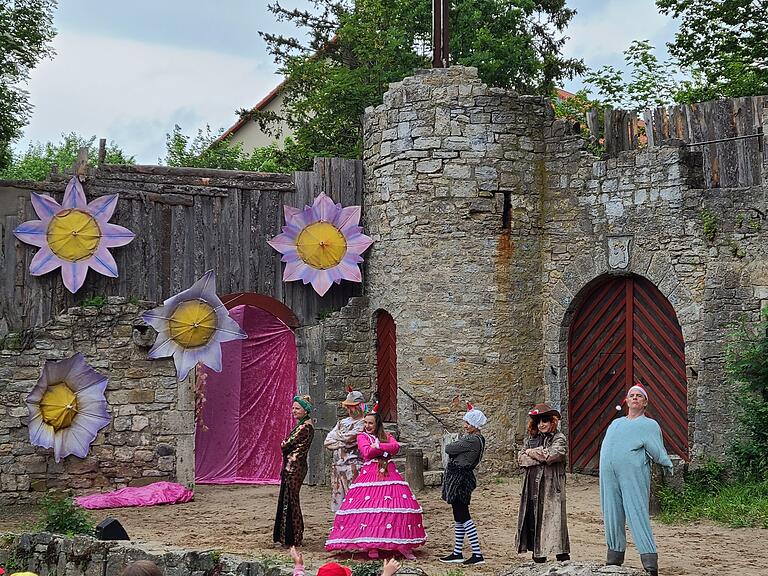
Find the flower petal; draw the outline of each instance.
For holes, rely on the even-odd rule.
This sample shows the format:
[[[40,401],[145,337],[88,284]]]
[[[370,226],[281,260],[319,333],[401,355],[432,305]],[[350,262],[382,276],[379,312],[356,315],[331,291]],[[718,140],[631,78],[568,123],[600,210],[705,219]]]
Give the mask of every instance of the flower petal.
[[[62,210],[62,206],[54,199],[47,195],[39,194],[32,192],[31,197],[31,202],[36,214],[40,217],[42,221],[47,223],[55,214]]]
[[[61,266],[64,262],[56,256],[46,244],[39,250],[37,252],[30,263],[29,270],[31,275],[38,276],[45,274]]]
[[[148,324],[158,331],[165,329],[167,329],[167,322],[175,307],[177,295],[166,300],[164,304],[150,310],[146,311],[142,314],[142,319]]]
[[[55,432],[53,428],[42,420],[42,416],[38,411],[37,415],[31,418],[29,422],[29,435],[31,444],[45,448],[52,448],[54,445],[54,438]]]
[[[103,222],[105,223],[100,223],[102,234],[101,244],[107,248],[123,246],[129,243],[134,239],[135,235],[133,232],[124,227],[114,224]]]
[[[173,356],[176,367],[177,375],[177,379],[181,381],[186,379],[190,371],[194,368],[198,361],[196,353],[191,349],[184,349],[179,347],[179,349]]]
[[[211,369],[217,372],[222,372],[222,352],[220,342],[213,340],[207,345],[187,352],[196,358],[196,362],[202,363]]]
[[[65,286],[72,294],[76,293],[82,286],[86,277],[88,269],[88,265],[83,262],[70,262],[62,261],[61,264],[62,279]]]
[[[334,224],[346,237],[348,231],[355,227],[359,226],[359,222],[361,214],[361,206],[349,206],[341,209]]]
[[[82,185],[76,176],[69,181],[66,188],[63,201],[61,206],[65,209],[76,209],[87,210],[88,205]]]
[[[284,270],[283,279],[286,282],[304,279],[304,275],[307,274],[307,270],[309,267],[301,260],[295,260],[293,261],[287,262]]]
[[[247,335],[235,320],[228,315],[228,311],[222,305],[223,313],[223,317],[218,310],[217,313],[217,328],[214,335],[215,339],[219,342],[226,342],[241,339],[246,339]]]
[[[158,332],[158,333],[155,343],[148,353],[148,358],[153,359],[171,356],[175,356],[176,353],[184,350],[170,337],[170,333],[166,330],[163,330]]]
[[[335,204],[333,200],[324,193],[321,193],[315,200],[312,207],[312,212],[314,216],[314,221],[319,221],[334,222],[341,210],[341,204]]]
[[[361,233],[348,236],[347,239],[347,248],[348,252],[352,252],[359,255],[370,247],[373,242],[373,238]]]
[[[47,223],[40,220],[32,220],[23,223],[14,230],[14,235],[21,241],[25,243],[40,247],[47,245]]]
[[[334,269],[338,274],[339,279],[349,280],[355,282],[362,282],[362,278],[361,271],[358,265],[346,256]]]
[[[116,261],[105,245],[101,243],[96,251],[91,258],[86,261],[89,266],[95,271],[103,275],[110,277],[118,277],[118,270]]]
[[[321,296],[322,296],[326,293],[333,283],[330,275],[327,270],[318,270],[313,279],[312,277],[311,283],[316,292]]]
[[[118,194],[112,194],[98,197],[89,203],[87,207],[88,210],[99,222],[104,223],[108,221],[113,215],[118,203]]]
[[[297,235],[282,233],[267,241],[269,245],[279,252],[284,254],[287,251],[296,249],[297,239]]]

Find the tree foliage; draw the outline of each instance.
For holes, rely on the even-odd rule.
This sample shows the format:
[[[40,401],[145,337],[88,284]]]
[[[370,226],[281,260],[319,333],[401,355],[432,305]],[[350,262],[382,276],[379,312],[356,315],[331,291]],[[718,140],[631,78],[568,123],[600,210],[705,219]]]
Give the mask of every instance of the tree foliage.
[[[597,70],[590,70],[585,76],[585,83],[597,92],[599,100],[605,105],[638,111],[669,104],[675,101],[680,88],[675,76],[678,72],[674,64],[668,61],[660,61],[653,52],[655,48],[649,41],[632,41],[628,49],[624,51],[624,57],[629,73],[629,79],[625,79],[624,73],[612,66],[605,66]]]
[[[49,142],[44,145],[40,143],[30,144],[24,153],[12,157],[10,163],[4,170],[0,170],[0,179],[11,180],[33,180],[40,181],[46,179],[55,165],[62,170],[69,169],[75,161],[80,148],[88,148],[88,164],[95,166],[98,161],[98,149],[95,143],[96,137],[85,138],[74,133],[62,135],[60,142],[56,144]],[[134,164],[134,157],[127,155],[112,141],[108,146],[106,152],[105,162],[109,164]]]
[[[214,134],[208,125],[204,130],[200,129],[194,137],[186,136],[177,124],[172,134],[166,134],[166,156],[164,163],[169,166],[207,168],[264,172],[291,172],[305,168],[305,155],[298,150],[292,139],[287,139],[282,150],[276,144],[256,149],[250,153],[244,151],[241,143],[233,143],[227,139],[221,139],[221,134]]]
[[[28,120],[31,110],[28,94],[21,86],[28,80],[31,71],[41,59],[52,56],[54,50],[48,45],[55,35],[53,24],[53,12],[56,5],[55,0],[0,0],[0,169],[5,168],[11,161],[10,143],[21,135],[21,130]]]
[[[286,79],[283,89],[284,102],[282,114],[242,111],[265,127],[275,120],[284,119],[294,134],[296,149],[310,158],[314,156],[360,157],[361,151],[361,114],[367,106],[379,104],[390,82],[396,82],[413,73],[415,69],[429,66],[432,21],[430,0],[313,0],[313,10],[289,10],[276,3],[269,6],[279,20],[287,20],[307,33],[308,41],[304,44],[297,38],[261,33]],[[562,33],[575,12],[567,8],[564,0],[458,0],[452,4],[450,52],[453,63],[477,67],[483,82],[529,93],[549,93],[557,81],[583,71],[583,65],[579,60],[564,58],[561,53],[564,42]]]
[[[700,101],[723,97],[749,96],[768,93],[768,0],[655,0],[661,13],[680,19],[680,26],[674,40],[669,46],[670,53],[676,58],[683,69],[690,70],[693,79],[682,86],[678,99],[682,101]]]

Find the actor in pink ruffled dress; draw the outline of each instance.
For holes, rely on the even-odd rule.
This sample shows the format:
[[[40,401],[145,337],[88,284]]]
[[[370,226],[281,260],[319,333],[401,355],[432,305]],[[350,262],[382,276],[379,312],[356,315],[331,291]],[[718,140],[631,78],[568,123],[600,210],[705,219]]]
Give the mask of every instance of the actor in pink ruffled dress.
[[[422,509],[407,483],[396,469],[391,459],[399,450],[399,445],[395,439],[384,431],[382,420],[375,405],[373,411],[365,416],[365,431],[357,436],[358,447],[364,463],[357,478],[351,486],[335,516],[334,523],[325,546],[327,551],[367,552],[370,558],[377,558],[380,551],[395,551],[410,559],[414,558],[412,550],[425,544],[427,537],[423,523]]]

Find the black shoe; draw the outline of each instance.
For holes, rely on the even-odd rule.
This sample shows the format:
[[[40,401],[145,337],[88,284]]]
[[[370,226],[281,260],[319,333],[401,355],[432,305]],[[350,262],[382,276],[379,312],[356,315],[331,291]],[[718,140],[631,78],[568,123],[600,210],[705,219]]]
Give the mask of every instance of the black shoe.
[[[452,552],[452,553],[443,557],[439,558],[439,561],[445,563],[464,563],[465,559],[462,554],[457,554]]]
[[[532,558],[535,563],[544,563],[548,560],[547,559],[546,557],[539,557],[533,556]]]
[[[570,556],[567,552],[562,554],[557,554],[556,556],[556,560],[562,562],[566,561],[570,561]]]
[[[616,551],[609,549],[607,551],[607,556],[606,565],[613,565],[620,566],[623,564],[625,557],[625,551]]]
[[[471,557],[461,563],[464,565],[477,565],[485,563],[484,557],[480,554],[475,554],[473,553]]]

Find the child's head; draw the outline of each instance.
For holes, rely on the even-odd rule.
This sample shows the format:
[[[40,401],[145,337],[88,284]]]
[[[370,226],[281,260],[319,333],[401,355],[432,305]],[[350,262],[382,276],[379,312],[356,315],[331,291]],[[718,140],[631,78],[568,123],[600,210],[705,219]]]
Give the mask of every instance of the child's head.
[[[146,560],[140,560],[132,563],[125,567],[121,575],[122,576],[163,576],[162,570],[153,562]]]
[[[323,565],[318,569],[317,576],[351,576],[352,571],[349,567],[343,566],[339,564],[334,562],[330,562]]]

